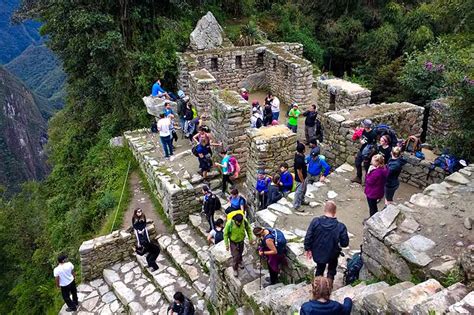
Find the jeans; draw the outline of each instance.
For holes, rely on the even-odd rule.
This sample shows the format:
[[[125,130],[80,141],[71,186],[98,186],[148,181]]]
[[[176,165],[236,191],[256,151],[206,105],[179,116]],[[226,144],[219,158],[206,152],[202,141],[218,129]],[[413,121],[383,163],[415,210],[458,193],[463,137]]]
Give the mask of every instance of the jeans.
[[[303,183],[297,182],[296,184],[296,188],[294,200],[293,205],[295,209],[298,209],[304,201],[305,196],[307,188],[307,180],[305,179]]]
[[[164,136],[160,136],[160,138],[163,148],[165,156],[166,157],[170,157],[168,156],[173,155],[172,140],[171,135],[163,137]]]
[[[206,218],[209,224],[209,231],[211,231],[215,228],[214,213],[215,211],[213,210],[208,213],[206,213]]]
[[[239,265],[242,263],[242,257],[244,249],[244,241],[237,243],[230,241],[230,250],[232,257],[232,264],[233,270],[238,270]]]
[[[362,158],[362,154],[361,151],[359,151],[355,159],[355,163],[356,169],[357,171],[356,176],[361,179],[362,177],[362,166],[363,164],[366,174],[368,170],[370,165],[370,161],[366,161]]]
[[[314,182],[318,182],[320,179],[320,175],[318,174],[319,175],[314,175],[308,174],[306,180],[308,183],[309,184],[313,184]]]
[[[385,187],[385,197],[387,201],[392,202],[393,200],[394,195],[396,191],[399,187],[399,184],[393,187]]]
[[[377,213],[378,212],[377,199],[368,198],[367,196],[368,207],[369,205],[369,211],[370,217]]]
[[[314,127],[305,126],[305,138],[307,143],[309,143],[311,139],[315,138],[315,127],[313,126]]]
[[[71,283],[66,286],[61,286],[61,293],[64,300],[68,307],[71,308],[75,309],[77,307],[78,303],[77,290],[75,282],[75,280],[74,279]],[[72,301],[71,298],[71,294],[72,296]]]
[[[180,117],[179,120],[181,129],[184,134],[185,127],[185,123],[186,121],[184,117]]]
[[[299,126],[295,125],[295,126],[288,124],[287,127],[295,133],[297,133],[297,127]]]
[[[267,207],[268,199],[268,192],[265,192],[262,194],[258,192],[257,191],[259,203],[259,210],[261,210]]]
[[[233,184],[233,183],[230,178],[231,174],[223,174],[222,181],[222,192],[225,193],[226,193],[227,189],[227,184],[228,182],[231,186],[232,188]]]
[[[334,280],[335,276],[337,272],[338,259],[338,255],[337,257],[331,260],[327,263],[317,263],[315,274],[315,276],[323,276],[326,268],[326,264],[328,267],[327,278]]]
[[[277,121],[279,120],[279,116],[280,112],[272,112],[272,120],[276,120]]]

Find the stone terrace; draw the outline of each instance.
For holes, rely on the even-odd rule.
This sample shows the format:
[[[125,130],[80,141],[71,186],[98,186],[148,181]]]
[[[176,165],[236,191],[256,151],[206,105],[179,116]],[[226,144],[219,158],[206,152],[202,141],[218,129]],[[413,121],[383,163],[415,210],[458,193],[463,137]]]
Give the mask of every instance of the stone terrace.
[[[344,109],[355,106],[368,105],[370,101],[371,91],[357,84],[341,79],[336,78],[332,79],[320,80],[315,81],[317,90],[317,96],[318,110],[321,114],[325,112]]]

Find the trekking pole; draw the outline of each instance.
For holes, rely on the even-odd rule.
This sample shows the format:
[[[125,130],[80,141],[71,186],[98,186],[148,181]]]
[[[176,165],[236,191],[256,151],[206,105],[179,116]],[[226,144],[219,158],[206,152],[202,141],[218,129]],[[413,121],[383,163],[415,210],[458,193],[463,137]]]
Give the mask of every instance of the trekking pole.
[[[259,254],[260,265],[259,263],[259,277],[260,287],[260,291],[262,288],[262,258]]]

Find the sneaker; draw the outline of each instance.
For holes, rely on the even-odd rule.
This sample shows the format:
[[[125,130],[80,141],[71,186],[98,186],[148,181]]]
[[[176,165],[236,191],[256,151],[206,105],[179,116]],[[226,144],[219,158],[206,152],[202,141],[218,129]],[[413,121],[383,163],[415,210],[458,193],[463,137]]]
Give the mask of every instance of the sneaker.
[[[351,182],[356,183],[362,184],[362,181],[360,177],[355,176],[355,177],[351,179]]]
[[[300,207],[295,207],[294,210],[298,212],[305,212],[305,210]]]
[[[233,275],[235,276],[233,277],[238,277],[238,270],[234,270]]]
[[[77,311],[77,308],[75,307],[71,307],[73,308],[69,307],[65,309],[67,310],[65,311],[69,312],[73,312]]]

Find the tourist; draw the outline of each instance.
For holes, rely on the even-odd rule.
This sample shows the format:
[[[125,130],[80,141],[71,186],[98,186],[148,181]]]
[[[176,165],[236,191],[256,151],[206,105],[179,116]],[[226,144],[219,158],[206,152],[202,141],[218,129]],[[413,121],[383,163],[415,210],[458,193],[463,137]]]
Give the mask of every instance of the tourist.
[[[313,279],[312,286],[312,299],[301,306],[299,315],[350,315],[352,308],[352,299],[348,297],[344,298],[344,303],[342,304],[334,300],[330,300],[330,296],[332,288],[332,281],[329,279],[324,277],[318,276]]]
[[[161,143],[162,144],[165,156],[165,159],[169,159],[170,156],[173,155],[173,151],[171,133],[170,129],[171,125],[171,120],[167,117],[165,117],[164,113],[161,113],[157,125],[160,137]]]
[[[277,121],[279,120],[280,110],[280,101],[278,97],[272,95],[273,99],[271,103],[272,113],[272,121]]]
[[[168,117],[170,115],[174,115],[173,108],[172,110],[171,105],[168,101],[167,103],[166,101],[164,111],[165,117]]]
[[[324,158],[320,157],[319,150],[315,150],[311,152],[309,161],[308,166],[308,175],[307,180],[309,184],[313,184],[316,181],[324,182],[330,171],[330,165],[326,162]],[[324,171],[323,175],[320,174]]]
[[[259,210],[265,209],[267,205],[268,195],[268,188],[271,182],[271,179],[267,176],[266,175],[264,170],[259,170],[258,172],[256,186],[256,191],[258,198],[257,197],[259,204]]]
[[[61,292],[63,299],[67,306],[66,312],[74,312],[77,310],[78,304],[77,287],[76,289],[74,266],[71,262],[69,262],[66,255],[62,254],[58,256],[58,266],[55,267],[53,272],[55,279],[56,287],[61,289]]]
[[[168,100],[176,100],[176,96],[171,92],[166,92],[161,86],[161,82],[159,79],[153,84],[152,88],[152,92],[151,96],[155,97],[164,98]]]
[[[174,119],[174,115],[172,114],[170,114],[166,117],[170,119],[170,124],[171,140],[172,146],[174,151],[176,149],[175,145],[172,143],[178,141],[178,138],[177,133],[175,129]]]
[[[179,90],[177,94],[178,94],[177,107],[177,113],[179,117],[180,121],[180,127],[183,132],[183,136],[184,135],[185,125],[186,119],[185,118],[187,105],[189,101],[189,97],[185,95],[185,93],[181,90]]]
[[[266,105],[268,105],[266,104],[271,105],[273,100],[273,96],[271,92],[268,92],[266,97],[264,101],[264,104]]]
[[[214,228],[209,233],[207,237],[207,238],[209,245],[214,245],[220,243],[224,238],[223,229],[224,231],[224,220],[220,218],[216,220]]]
[[[326,201],[324,208],[324,212],[323,216],[317,217],[312,220],[307,230],[304,242],[304,247],[307,259],[312,259],[316,264],[315,276],[323,276],[327,265],[327,276],[332,282],[337,272],[338,258],[341,252],[341,247],[347,247],[349,244],[349,239],[347,229],[345,225],[337,220],[336,215],[336,204],[332,201]]]
[[[168,307],[167,311],[167,315],[175,315],[173,314],[182,315],[193,315],[195,314],[195,310],[192,302],[180,292],[178,291],[173,295],[174,302]]]
[[[383,155],[377,154],[372,157],[370,166],[366,176],[365,183],[365,187],[364,191],[366,195],[369,208],[370,217],[377,213],[378,209],[377,204],[379,199],[384,198],[384,190],[389,170],[385,167]]]
[[[271,183],[268,187],[267,203],[266,207],[279,201],[283,196],[282,192],[280,190],[280,185],[279,187],[280,180],[280,176],[279,174],[275,174],[272,179]]]
[[[254,235],[260,240],[258,251],[259,257],[266,257],[270,276],[270,284],[273,285],[278,283],[278,276],[280,271],[281,265],[285,262],[286,256],[286,250],[282,250],[281,248],[279,253],[275,238],[278,237],[275,233],[283,233],[275,229],[271,230],[261,227],[256,226],[253,230]],[[285,246],[286,249],[286,243]]]
[[[208,185],[203,185],[202,190],[203,195],[204,193],[203,204],[203,211],[209,224],[209,228],[207,231],[208,233],[214,229],[215,227],[214,217],[215,211],[219,210],[221,206],[220,201],[216,195],[212,193]]]
[[[245,100],[248,101],[249,97],[249,93],[245,88],[241,88],[240,93],[241,97]]]
[[[210,155],[212,156],[212,153],[211,146],[221,146],[222,144],[223,143],[216,142],[210,131],[211,130],[207,127],[208,126],[202,125],[198,128],[199,132],[193,136],[193,140],[195,144],[199,144],[203,145],[203,143],[206,143],[206,147],[208,150]]]
[[[407,162],[401,155],[401,148],[397,146],[393,148],[391,154],[391,158],[388,162],[388,168],[389,172],[387,178],[385,186],[385,205],[393,203],[393,199],[395,192],[398,188],[400,184],[399,180],[399,176],[401,172],[403,167]]]
[[[288,122],[288,128],[294,132],[295,133],[297,133],[298,121],[298,117],[299,117],[301,113],[298,108],[298,104],[296,103],[295,102],[292,106],[292,108],[289,112],[288,117],[289,117]]]
[[[301,205],[308,205],[308,203],[304,200],[307,188],[307,168],[305,160],[305,145],[298,142],[294,160],[294,165],[296,185],[296,189],[293,204],[295,211],[303,212],[305,211],[301,209]]]
[[[238,268],[243,269],[244,267],[242,263],[242,256],[244,249],[244,241],[247,234],[251,245],[255,244],[254,243],[251,232],[249,223],[242,214],[236,214],[233,218],[226,223],[224,230],[224,239],[226,250],[231,252],[232,258],[232,266],[234,273],[234,277],[238,277]]]
[[[188,102],[187,104],[186,102],[186,107],[184,113],[184,120],[185,122],[183,132],[184,136],[190,140],[191,146],[193,142],[192,137],[194,136],[196,127],[197,125],[194,120],[194,115],[192,109],[192,105]]]
[[[231,179],[232,173],[230,170],[230,157],[231,157],[227,149],[222,148],[220,152],[220,156],[222,157],[221,163],[216,162],[215,165],[216,167],[220,167],[222,171],[222,195],[224,198],[226,191],[227,193],[227,184],[231,184],[231,188],[234,185]]]
[[[316,105],[311,105],[309,109],[303,113],[303,116],[305,116],[305,133],[306,145],[309,145],[311,139],[315,138],[316,136],[316,129],[315,131],[316,125],[316,117],[317,119]]]
[[[272,122],[272,110],[271,103],[266,103],[263,110],[263,125],[266,126],[270,126]]]
[[[145,243],[151,242],[150,241],[150,240],[148,232],[146,226],[147,225],[146,221],[146,217],[141,208],[136,208],[134,211],[132,218],[132,226],[134,230],[134,233],[136,237],[137,243],[136,247],[139,248],[143,247]]]
[[[203,178],[204,183],[208,184],[208,178],[207,176],[212,167],[212,161],[206,139],[203,139],[202,143],[201,143],[196,146],[196,152],[198,156],[199,168],[199,172],[200,174]]]
[[[380,137],[379,144],[377,148],[377,153],[382,154],[384,158],[384,161],[387,163],[391,157],[392,147],[390,142],[390,138],[388,135],[384,135]]]
[[[257,110],[261,116],[263,120],[263,111],[258,101],[256,100],[255,99],[252,103],[252,111],[253,113],[253,109],[257,109]]]
[[[232,218],[232,216],[239,213],[245,216],[246,199],[242,196],[240,194],[237,188],[233,188],[231,191],[231,194],[228,199],[229,205],[229,206],[226,210],[225,208],[225,212],[228,216],[227,217],[228,220]]]
[[[157,139],[158,130],[157,123],[156,119],[154,118],[152,121],[150,131],[151,131],[151,135],[152,141],[155,141],[157,145],[158,144]]]
[[[310,155],[314,152],[316,152],[319,156],[320,152],[320,146],[319,148],[317,140],[316,138],[312,138],[311,140],[310,138],[309,145],[310,151]]]
[[[293,177],[289,170],[289,166],[288,163],[284,162],[284,163],[280,164],[280,180],[279,184],[281,192],[285,194],[291,192],[293,188],[294,182]]]
[[[252,111],[252,115],[250,119],[250,127],[253,128],[257,128],[257,129],[263,126],[263,118],[261,114],[257,108],[253,106]]]
[[[376,138],[377,136],[376,131],[372,129],[372,121],[368,119],[364,119],[361,124],[363,128],[362,134],[360,140],[361,146],[356,156],[355,160],[356,172],[356,176],[350,181],[362,184],[362,164],[367,174],[370,164],[370,158],[372,154],[372,149],[376,142]]]

